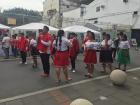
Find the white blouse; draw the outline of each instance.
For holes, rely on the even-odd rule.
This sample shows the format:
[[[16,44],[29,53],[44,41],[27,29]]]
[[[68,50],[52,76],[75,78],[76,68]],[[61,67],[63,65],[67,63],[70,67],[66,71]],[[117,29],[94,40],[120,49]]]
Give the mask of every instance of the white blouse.
[[[96,50],[98,46],[98,43],[97,42],[93,42],[87,41],[85,44],[85,48],[90,49]]]
[[[129,49],[130,47],[129,41],[120,41],[119,46],[120,49]]]
[[[71,46],[71,43],[70,42],[66,37],[62,36],[62,39],[61,46],[59,46],[60,42],[59,43],[59,38],[57,44],[56,50],[57,48],[57,51],[67,51],[69,49],[67,48]],[[56,40],[53,42],[53,46],[55,46],[56,44]]]
[[[35,39],[31,39],[30,41],[30,45],[36,47],[37,45],[37,41]]]
[[[113,43],[114,42],[110,39],[109,41],[108,39],[108,46],[110,46],[111,47]],[[105,41],[104,39],[101,43],[101,46],[105,46]]]

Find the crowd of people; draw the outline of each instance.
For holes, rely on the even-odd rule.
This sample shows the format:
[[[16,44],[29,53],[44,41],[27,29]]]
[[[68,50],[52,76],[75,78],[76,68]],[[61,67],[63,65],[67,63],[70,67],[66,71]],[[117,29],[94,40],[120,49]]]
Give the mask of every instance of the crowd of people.
[[[42,30],[39,30],[39,34],[37,40],[36,39],[34,35],[30,35],[32,36],[30,38],[26,37],[22,32],[18,35],[13,35],[12,38],[8,37],[6,34],[2,41],[2,47],[5,53],[5,59],[9,59],[9,49],[11,45],[13,56],[16,57],[20,54],[21,60],[20,64],[27,64],[27,54],[29,51],[32,57],[33,63],[32,68],[37,68],[38,67],[37,56],[40,55],[41,60],[44,72],[40,75],[43,77],[49,77],[50,75],[50,57],[52,58],[53,62],[56,72],[57,83],[61,82],[61,71],[62,69],[64,74],[67,82],[73,79],[69,76],[68,71],[69,63],[71,63],[71,70],[72,72],[76,72],[76,65],[75,67],[76,60],[80,50],[80,46],[77,37],[78,36],[74,33],[70,33],[70,35],[69,40],[66,36],[65,38],[65,33],[63,30],[59,30],[56,36],[54,34],[53,36],[49,33],[49,29],[46,25]],[[121,65],[123,65],[124,66],[123,71],[126,71],[126,67],[130,62],[130,57],[129,53],[130,45],[126,35],[122,32],[120,32],[115,40],[111,40],[110,35],[104,32],[102,35],[103,40],[101,42],[100,47],[99,61],[102,65],[104,70],[100,71],[106,73],[106,67],[109,67],[110,71],[113,71],[112,64],[116,57],[118,63],[118,67],[115,68],[121,69]],[[84,50],[83,55],[84,58],[83,61],[86,65],[87,70],[87,74],[85,74],[85,77],[89,78],[93,78],[94,70],[94,65],[97,64],[98,58],[96,53],[96,47],[97,47],[95,39],[95,35],[92,31],[88,31],[86,37],[84,38],[82,46]]]

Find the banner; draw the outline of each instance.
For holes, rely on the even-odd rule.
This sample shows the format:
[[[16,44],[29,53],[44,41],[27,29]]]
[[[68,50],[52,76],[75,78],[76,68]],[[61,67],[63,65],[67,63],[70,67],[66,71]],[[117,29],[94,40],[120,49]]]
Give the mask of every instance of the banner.
[[[16,25],[16,19],[14,18],[8,18],[7,22],[9,26],[10,25]]]

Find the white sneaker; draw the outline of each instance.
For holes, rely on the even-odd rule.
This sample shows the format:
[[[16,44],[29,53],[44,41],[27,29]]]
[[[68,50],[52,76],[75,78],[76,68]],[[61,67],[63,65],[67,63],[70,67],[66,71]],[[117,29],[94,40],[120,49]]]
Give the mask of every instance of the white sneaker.
[[[26,65],[27,65],[27,62],[23,63]]]
[[[20,61],[19,64],[22,64],[22,61]]]
[[[77,71],[73,70],[71,71],[74,73]]]

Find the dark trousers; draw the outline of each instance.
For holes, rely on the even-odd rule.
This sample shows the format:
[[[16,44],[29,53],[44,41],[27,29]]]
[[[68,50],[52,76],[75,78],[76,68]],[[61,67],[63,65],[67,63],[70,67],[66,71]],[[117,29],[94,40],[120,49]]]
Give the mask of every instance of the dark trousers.
[[[9,58],[9,48],[3,48],[5,56],[5,58]]]
[[[22,59],[22,63],[25,63],[26,61],[27,53],[23,51],[20,51],[21,59]]]
[[[50,67],[49,58],[50,54],[42,53],[40,53],[41,61],[42,61],[43,69],[45,74],[49,74],[50,72]]]
[[[117,49],[116,48],[112,48],[112,53],[114,59],[116,56]]]
[[[12,53],[14,57],[17,57],[18,52],[17,49],[17,47],[16,49],[13,45],[12,48]]]
[[[70,57],[72,69],[75,69],[75,65],[76,57]]]

